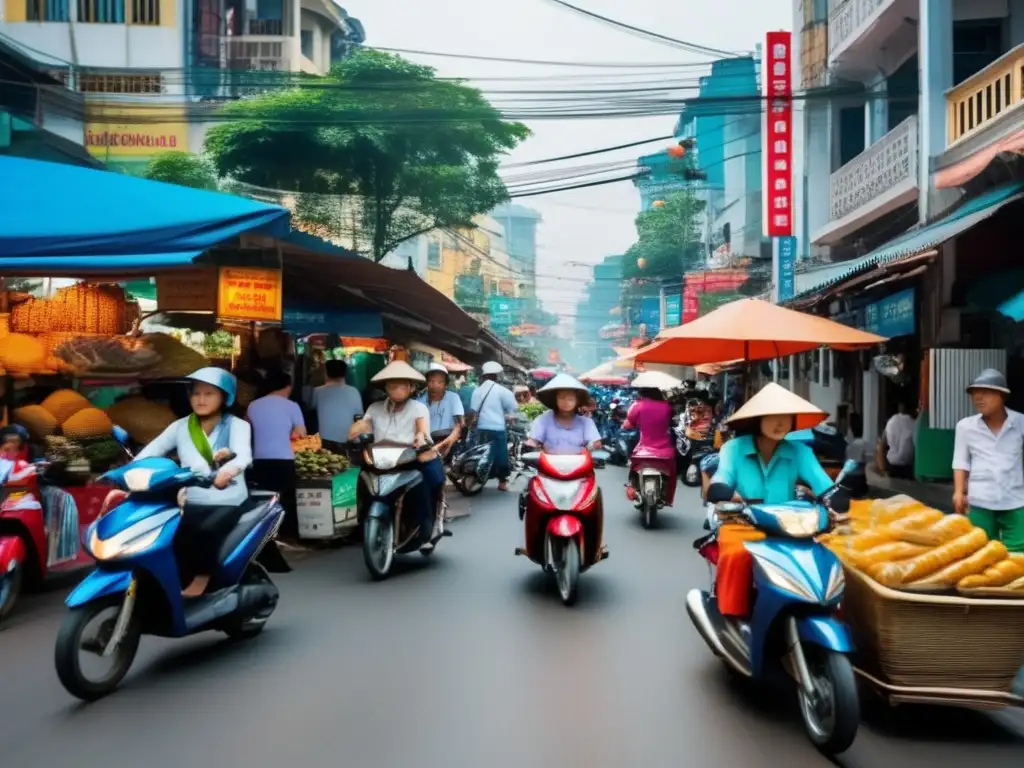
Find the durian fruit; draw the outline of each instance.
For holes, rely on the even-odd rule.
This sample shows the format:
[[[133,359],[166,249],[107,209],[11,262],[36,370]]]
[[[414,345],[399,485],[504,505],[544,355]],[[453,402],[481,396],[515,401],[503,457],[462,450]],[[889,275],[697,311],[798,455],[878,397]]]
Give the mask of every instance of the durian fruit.
[[[70,389],[61,389],[50,394],[40,405],[54,416],[58,423],[62,424],[78,412],[91,406],[89,400],[82,395]]]
[[[34,440],[42,440],[46,437],[55,433],[58,428],[58,422],[52,414],[40,405],[28,405],[14,410],[12,417],[14,422],[26,428]]]
[[[42,343],[32,336],[18,333],[11,333],[0,340],[0,361],[7,370],[13,374],[27,374],[36,372],[43,368],[46,358],[46,350]]]
[[[125,429],[134,441],[141,444],[147,444],[153,440],[175,421],[175,415],[168,406],[148,400],[140,396],[131,396],[118,401],[107,409],[107,414],[111,421]]]
[[[88,407],[77,412],[61,425],[63,435],[73,439],[88,439],[111,436],[113,429],[113,421],[102,411],[92,407]]]

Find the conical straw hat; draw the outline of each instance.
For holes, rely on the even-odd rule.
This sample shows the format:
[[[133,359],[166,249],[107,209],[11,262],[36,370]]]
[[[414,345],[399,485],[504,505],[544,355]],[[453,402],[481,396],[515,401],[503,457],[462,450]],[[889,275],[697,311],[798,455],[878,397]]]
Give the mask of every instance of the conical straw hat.
[[[372,377],[371,382],[378,385],[382,385],[386,382],[392,380],[406,380],[418,383],[425,382],[425,377],[409,364],[403,361],[393,361]]]
[[[563,390],[571,390],[579,392],[584,397],[589,395],[589,391],[587,387],[572,376],[560,372],[541,388],[536,392],[536,398],[543,404],[550,409],[554,410],[556,405],[557,396],[557,392]]]
[[[734,426],[740,423],[766,416],[777,415],[795,415],[794,430],[808,429],[822,422],[827,417],[826,413],[801,397],[793,393],[776,383],[772,382],[766,385],[728,419],[727,423]]]

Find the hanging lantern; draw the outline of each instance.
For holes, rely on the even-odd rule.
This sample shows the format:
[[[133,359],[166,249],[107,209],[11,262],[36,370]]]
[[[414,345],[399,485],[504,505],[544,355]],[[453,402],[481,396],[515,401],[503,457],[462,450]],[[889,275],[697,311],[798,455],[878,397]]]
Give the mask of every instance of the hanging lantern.
[[[675,159],[679,159],[685,156],[685,147],[678,145],[673,145],[668,148],[667,151],[668,156]]]
[[[646,259],[642,257],[637,259],[637,267],[642,270],[646,268],[647,263]]]
[[[652,207],[655,208],[661,208],[665,206],[666,204],[664,200],[656,200],[652,202]]]

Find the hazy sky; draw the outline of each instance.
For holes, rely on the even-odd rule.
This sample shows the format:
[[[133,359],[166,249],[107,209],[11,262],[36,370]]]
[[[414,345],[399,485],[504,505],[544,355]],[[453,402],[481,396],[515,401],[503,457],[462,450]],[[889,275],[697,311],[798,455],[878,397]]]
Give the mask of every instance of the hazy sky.
[[[710,62],[710,58],[633,36],[561,8],[548,0],[338,0],[366,29],[367,45],[510,58],[599,62],[669,63]],[[519,199],[514,202],[536,208],[544,218],[539,231],[538,292],[549,309],[567,317],[575,311],[575,300],[589,271],[565,262],[596,262],[610,254],[623,252],[635,240],[634,219],[639,207],[639,196],[630,181],[598,187]],[[790,29],[792,16],[792,0],[570,0],[575,5],[660,34],[730,51],[752,51],[769,29]],[[509,156],[509,164],[547,158],[671,134],[676,120],[675,113],[660,117],[526,121],[534,135]],[[587,81],[594,74],[605,74],[624,84],[655,80],[664,75],[650,71],[581,69],[451,59],[405,54],[409,58],[435,67],[441,76],[475,78],[561,77],[557,82],[480,80],[476,84],[486,90],[558,88],[562,90]],[[632,159],[667,146],[667,141],[536,168],[508,169],[507,175]],[[705,69],[683,69],[671,75],[674,79],[693,79]],[[696,94],[679,92],[680,99]],[[627,175],[621,170],[610,175]]]

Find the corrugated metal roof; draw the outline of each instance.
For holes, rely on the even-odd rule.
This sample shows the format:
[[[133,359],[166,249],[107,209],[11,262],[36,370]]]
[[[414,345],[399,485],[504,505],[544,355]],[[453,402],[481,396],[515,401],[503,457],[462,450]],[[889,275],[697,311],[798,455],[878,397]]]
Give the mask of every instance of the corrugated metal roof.
[[[1021,197],[1024,192],[1024,182],[1014,182],[991,190],[966,203],[949,216],[945,218],[903,234],[867,255],[859,258],[796,275],[796,292],[792,300],[802,298],[837,284],[875,266],[899,260],[932,249],[964,232],[995,214],[1003,206]]]

